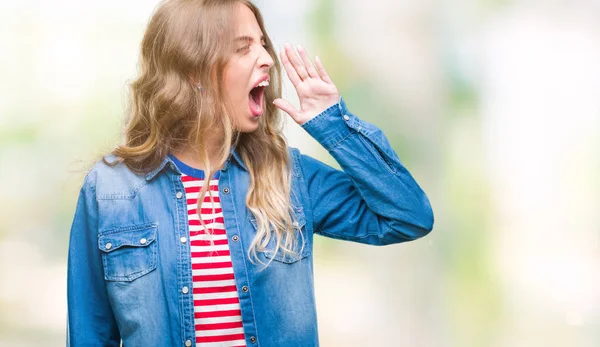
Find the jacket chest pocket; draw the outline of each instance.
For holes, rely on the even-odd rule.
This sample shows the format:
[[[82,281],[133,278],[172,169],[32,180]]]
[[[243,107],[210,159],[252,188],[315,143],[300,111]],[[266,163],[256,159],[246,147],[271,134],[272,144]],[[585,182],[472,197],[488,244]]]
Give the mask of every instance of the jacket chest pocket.
[[[147,224],[120,228],[101,233],[98,240],[98,244],[99,248],[102,252],[102,258],[104,270],[104,279],[110,281],[132,281],[150,272],[156,268],[157,264],[157,223]]]
[[[296,246],[293,248],[294,254],[285,252],[281,249],[275,252],[277,242],[274,236],[270,238],[267,248],[263,253],[267,259],[272,259],[279,262],[290,264],[294,263],[310,255],[311,253],[311,244],[308,240],[308,236],[305,229],[306,219],[304,213],[301,207],[294,206],[295,215],[297,220],[294,224],[295,234],[297,238]],[[255,231],[258,230],[257,222],[254,216],[250,212],[250,221]]]

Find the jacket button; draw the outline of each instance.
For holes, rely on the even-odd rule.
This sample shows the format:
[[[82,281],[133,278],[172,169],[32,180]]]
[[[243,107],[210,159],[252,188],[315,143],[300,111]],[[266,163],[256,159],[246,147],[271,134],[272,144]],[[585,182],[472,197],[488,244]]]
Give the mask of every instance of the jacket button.
[[[183,195],[181,191],[178,191],[176,194],[176,196],[178,199],[182,198]]]
[[[192,341],[191,340],[187,340],[186,339],[185,344],[186,347],[190,347],[192,345]]]
[[[256,337],[252,336],[250,338],[250,342],[253,343],[257,342],[256,341]]]
[[[223,188],[223,193],[228,194],[229,192],[229,188]]]
[[[351,118],[347,115],[344,115],[343,118],[346,122],[347,121]]]
[[[243,292],[248,292],[248,287],[247,286],[243,286],[242,289]]]
[[[185,237],[181,237],[180,240],[181,243],[186,243],[187,242],[187,238]]]
[[[234,235],[232,238],[233,241],[236,242],[240,239],[239,238],[237,235]]]
[[[185,294],[187,294],[189,292],[189,288],[186,286],[185,285],[182,289],[182,293]]]
[[[112,248],[112,244],[110,243],[106,243],[105,248],[108,250]]]
[[[147,239],[146,238],[142,238],[140,241],[140,245],[141,244],[143,245],[147,243]]]

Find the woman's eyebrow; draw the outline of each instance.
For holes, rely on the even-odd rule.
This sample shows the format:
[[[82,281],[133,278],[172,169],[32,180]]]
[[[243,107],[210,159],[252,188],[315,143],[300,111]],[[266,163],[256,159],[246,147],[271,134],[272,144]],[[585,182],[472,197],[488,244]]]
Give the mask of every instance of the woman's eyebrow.
[[[253,37],[246,35],[242,35],[244,36],[240,36],[235,39],[236,42],[241,41],[247,42],[246,41],[252,42],[254,40]],[[264,35],[261,34],[260,39],[262,41],[264,41]]]

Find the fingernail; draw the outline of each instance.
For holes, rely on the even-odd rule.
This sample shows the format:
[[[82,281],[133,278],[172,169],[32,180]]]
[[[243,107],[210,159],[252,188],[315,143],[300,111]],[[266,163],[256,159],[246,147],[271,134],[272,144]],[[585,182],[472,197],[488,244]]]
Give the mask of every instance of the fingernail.
[[[302,50],[304,48],[300,45],[298,45],[297,48],[298,50]]]
[[[287,42],[283,45],[287,48],[291,48],[291,44]]]

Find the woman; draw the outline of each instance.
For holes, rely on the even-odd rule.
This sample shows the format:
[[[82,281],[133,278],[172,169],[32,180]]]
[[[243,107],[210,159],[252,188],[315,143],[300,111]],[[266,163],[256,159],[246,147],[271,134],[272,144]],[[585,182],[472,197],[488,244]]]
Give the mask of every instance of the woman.
[[[149,23],[142,42],[140,76],[134,81],[124,143],[92,168],[83,182],[71,230],[68,265],[68,343],[73,346],[119,346],[121,339],[125,346],[318,346],[312,258],[313,234],[374,245],[392,244],[417,239],[432,230],[433,216],[428,199],[399,160],[381,130],[351,115],[319,59],[312,63],[304,49],[286,46],[279,56],[301,102],[299,110],[280,98],[280,69],[258,9],[247,0],[169,0],[159,6]],[[278,108],[284,111],[332,154],[344,171],[336,170],[285,145]]]

